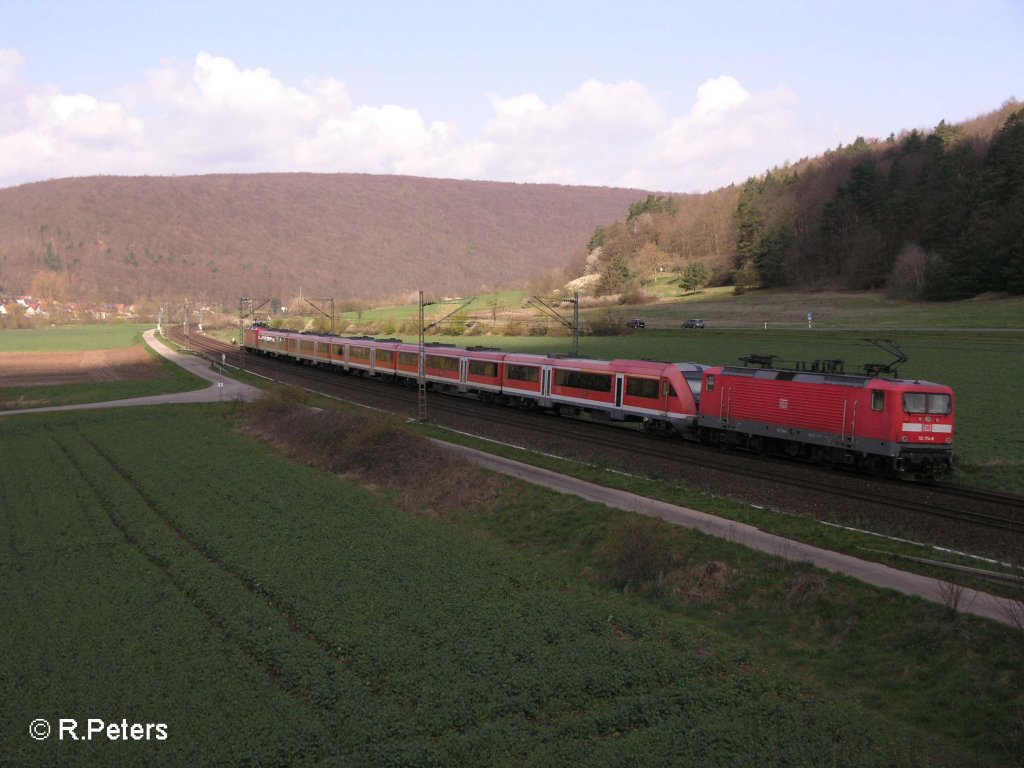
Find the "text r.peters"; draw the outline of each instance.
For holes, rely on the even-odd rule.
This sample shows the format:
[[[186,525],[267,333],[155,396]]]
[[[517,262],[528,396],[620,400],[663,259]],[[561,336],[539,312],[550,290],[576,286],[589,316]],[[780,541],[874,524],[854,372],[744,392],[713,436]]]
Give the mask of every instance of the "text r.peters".
[[[80,735],[78,731],[79,725],[77,720],[69,718],[61,718],[59,722],[59,737],[61,741],[67,738],[71,740],[91,740],[105,736],[109,741],[126,741],[130,740],[139,741],[163,741],[168,739],[168,729],[165,723],[129,723],[124,719],[119,723],[106,723],[102,720],[97,718],[91,718],[87,720],[85,732]]]

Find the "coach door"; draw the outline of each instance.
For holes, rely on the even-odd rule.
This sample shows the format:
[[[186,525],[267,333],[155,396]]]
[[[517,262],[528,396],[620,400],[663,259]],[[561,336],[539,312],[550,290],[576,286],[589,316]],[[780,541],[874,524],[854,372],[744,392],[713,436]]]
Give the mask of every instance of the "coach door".
[[[622,408],[624,380],[624,375],[620,373],[616,374],[615,395],[615,408]]]

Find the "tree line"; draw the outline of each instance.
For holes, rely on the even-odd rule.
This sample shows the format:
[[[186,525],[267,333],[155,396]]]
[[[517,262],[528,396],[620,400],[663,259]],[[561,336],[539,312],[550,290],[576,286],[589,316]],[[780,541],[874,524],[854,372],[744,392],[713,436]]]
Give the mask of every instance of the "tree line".
[[[653,196],[631,207],[627,219],[597,230],[588,247],[589,259],[577,269],[598,274],[597,291],[607,294],[634,291],[665,266],[685,275],[692,287],[694,273],[707,270],[710,283],[805,289],[884,289],[900,297],[936,300],[962,299],[986,292],[1024,293],[1024,110],[1013,100],[998,111],[956,126],[941,122],[932,131],[912,131],[880,141],[860,138],[823,156],[774,169],[745,183],[699,196]]]

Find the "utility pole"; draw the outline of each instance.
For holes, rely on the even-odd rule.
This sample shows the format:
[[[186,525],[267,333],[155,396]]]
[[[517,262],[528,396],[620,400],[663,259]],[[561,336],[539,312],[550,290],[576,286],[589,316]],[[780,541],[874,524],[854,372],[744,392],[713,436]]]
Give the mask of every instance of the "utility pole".
[[[334,298],[312,299],[304,297],[301,299],[309,304],[321,314],[330,319],[330,331],[331,335],[335,335],[335,307]],[[330,315],[329,315],[313,302],[330,302],[331,310]]]
[[[549,317],[554,319],[561,324],[571,330],[573,339],[573,355],[579,355],[579,337],[580,333],[579,312],[579,292],[575,291],[573,299],[564,299],[560,298],[546,299],[536,296],[527,301],[527,305],[536,308]],[[573,320],[569,321],[547,302],[550,301],[563,303],[568,302],[573,305]]]
[[[244,318],[252,314],[252,299],[249,297],[241,297],[239,304],[239,370],[244,372]]]
[[[426,401],[426,377],[425,354],[426,349],[425,337],[427,331],[435,327],[472,304],[476,297],[465,300],[460,299],[447,301],[424,301],[424,292],[420,289],[418,307],[419,346],[418,353],[419,360],[417,381],[418,395],[418,402],[417,419],[421,424],[427,420]],[[427,325],[425,321],[425,307],[437,304],[451,304],[458,302],[459,306],[441,318]]]
[[[189,299],[184,299],[184,320],[183,327],[185,342],[185,350],[190,352],[189,339]]]
[[[256,311],[267,305],[270,301],[270,299],[265,300],[257,306],[254,306],[252,297],[242,297],[239,301],[239,369],[244,371],[244,357],[245,353],[244,340],[244,321],[246,317],[254,317]]]
[[[418,375],[417,380],[418,398],[417,421],[423,424],[427,418],[425,359],[425,311],[424,292],[419,290],[418,313]]]

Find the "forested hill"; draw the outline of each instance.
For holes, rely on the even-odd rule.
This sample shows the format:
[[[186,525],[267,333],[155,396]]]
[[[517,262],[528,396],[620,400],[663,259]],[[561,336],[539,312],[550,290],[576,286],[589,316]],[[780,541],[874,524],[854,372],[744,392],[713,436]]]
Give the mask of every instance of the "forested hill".
[[[905,298],[959,299],[990,291],[1024,293],[1024,108],[1013,100],[996,112],[955,126],[943,122],[930,131],[911,131],[883,140],[857,140],[817,158],[773,170],[744,184],[715,192],[700,199],[653,197],[633,207],[627,219],[598,230],[590,245],[600,246],[588,267],[601,275],[606,293],[641,287],[653,264],[668,263],[680,268],[697,263],[707,267],[711,282],[798,288],[886,289]]]
[[[180,297],[236,303],[241,295],[292,299],[302,291],[307,297],[382,298],[406,295],[421,288],[434,293],[470,293],[518,283],[553,269],[560,272],[598,224],[616,219],[647,192],[625,189],[445,180],[356,174],[262,174],[188,177],[100,177],[65,179],[0,189],[0,296],[27,293],[50,299],[126,301]]]

